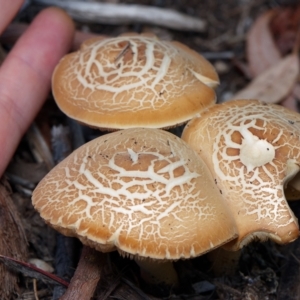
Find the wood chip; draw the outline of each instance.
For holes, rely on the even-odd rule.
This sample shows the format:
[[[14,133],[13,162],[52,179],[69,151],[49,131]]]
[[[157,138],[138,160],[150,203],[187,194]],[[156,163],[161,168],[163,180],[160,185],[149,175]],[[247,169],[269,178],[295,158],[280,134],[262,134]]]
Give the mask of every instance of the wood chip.
[[[282,99],[288,95],[296,83],[299,72],[299,59],[297,54],[291,54],[280,60],[280,61],[272,67],[268,69],[258,76],[247,86],[235,95],[232,99],[258,99],[267,103],[279,103]]]

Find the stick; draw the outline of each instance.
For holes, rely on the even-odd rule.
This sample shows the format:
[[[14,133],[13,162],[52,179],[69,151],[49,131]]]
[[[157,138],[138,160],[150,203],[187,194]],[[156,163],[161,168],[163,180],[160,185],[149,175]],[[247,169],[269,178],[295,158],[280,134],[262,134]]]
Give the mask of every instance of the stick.
[[[61,277],[69,279],[73,276],[74,264],[73,262],[75,257],[76,240],[71,237],[67,237],[59,233],[58,232],[56,240],[57,240],[55,259],[55,267],[57,275]],[[69,128],[61,125],[51,127],[53,128],[51,130],[52,141],[51,139],[53,157],[54,163],[57,164],[65,158],[72,152],[72,148],[71,137]],[[53,295],[52,299],[58,299],[65,293],[65,289],[61,286],[56,286],[53,290]]]
[[[143,5],[131,5],[93,2],[73,1],[49,0],[33,0],[34,3],[39,4],[57,6],[66,10],[69,15],[77,21],[86,22],[92,22],[106,24],[115,24],[113,25],[132,23],[144,23],[161,26],[178,30],[203,32],[206,28],[206,22],[198,18],[196,18],[168,9],[164,9]]]

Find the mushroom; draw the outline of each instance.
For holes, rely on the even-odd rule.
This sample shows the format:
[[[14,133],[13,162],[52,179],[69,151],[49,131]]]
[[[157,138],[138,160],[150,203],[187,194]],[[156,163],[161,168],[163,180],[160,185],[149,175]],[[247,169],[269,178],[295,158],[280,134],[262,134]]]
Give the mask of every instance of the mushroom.
[[[237,239],[225,245],[224,249],[236,251],[254,239],[263,240],[270,239],[281,245],[295,240],[299,235],[298,221],[288,205],[284,193],[284,189],[288,182],[299,172],[300,156],[300,118],[299,114],[277,105],[266,104],[256,100],[234,100],[209,108],[189,122],[185,128],[182,137],[198,154],[207,164],[222,195],[226,200],[237,224],[239,235]]]
[[[184,141],[172,134],[158,129],[135,128],[111,133],[102,136],[80,147],[48,173],[33,192],[32,201],[35,208],[46,222],[64,235],[78,237],[82,243],[103,252],[118,250],[122,255],[134,258],[152,275],[157,271],[151,270],[155,264],[152,260],[160,261],[156,268],[162,274],[163,262],[198,256],[228,242],[237,237],[235,223],[224,201],[221,196],[207,167],[197,155]],[[169,284],[177,282],[177,276],[167,263],[171,274],[164,277],[164,282]]]
[[[161,41],[152,34],[136,34],[132,33],[113,38],[102,39],[92,39],[83,43],[79,51],[66,55],[57,66],[53,74],[52,87],[54,97],[60,109],[70,117],[90,126],[98,128],[112,130],[138,127],[157,128],[169,128],[186,122],[204,108],[215,104],[215,93],[213,89],[219,82],[218,76],[213,66],[201,55],[178,42]]]

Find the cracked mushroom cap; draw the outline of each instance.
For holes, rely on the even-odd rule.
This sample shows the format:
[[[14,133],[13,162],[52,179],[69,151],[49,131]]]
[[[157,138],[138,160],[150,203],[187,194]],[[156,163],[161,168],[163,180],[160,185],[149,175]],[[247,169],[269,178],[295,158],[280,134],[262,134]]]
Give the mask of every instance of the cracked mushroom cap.
[[[83,43],[79,51],[66,55],[60,62],[53,73],[52,88],[54,97],[61,110],[70,117],[93,127],[112,130],[137,127],[158,128],[174,127],[187,121],[203,109],[215,103],[215,93],[213,89],[219,82],[218,76],[212,65],[202,56],[179,42],[160,41],[156,36],[149,34],[140,35],[136,34],[127,34],[114,38],[88,40]]]
[[[65,235],[78,237],[83,243],[104,252],[118,250],[123,254],[139,257],[149,257],[155,259],[174,259],[195,257],[237,237],[235,224],[206,166],[192,149],[179,138],[172,134],[156,129],[129,129],[104,135],[82,146],[54,168],[39,184],[33,193],[32,201],[34,206],[48,223]]]
[[[287,203],[284,192],[285,185],[299,172],[300,158],[300,118],[299,114],[277,105],[265,104],[255,100],[235,100],[214,106],[189,122],[184,130],[182,137],[199,155],[207,164],[222,194],[227,201],[237,223],[240,237],[235,241],[226,245],[227,249],[236,250],[254,239],[263,240],[269,238],[280,244],[291,242],[299,236],[299,229],[297,220]]]

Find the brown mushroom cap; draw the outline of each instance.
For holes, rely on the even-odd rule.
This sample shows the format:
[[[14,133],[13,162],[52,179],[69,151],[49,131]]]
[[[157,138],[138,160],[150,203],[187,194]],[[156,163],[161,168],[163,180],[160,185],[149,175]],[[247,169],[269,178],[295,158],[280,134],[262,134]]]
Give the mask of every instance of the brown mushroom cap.
[[[208,109],[199,116],[190,121],[184,130],[182,137],[200,156],[207,164],[223,195],[226,199],[237,223],[239,232],[239,238],[228,245],[227,249],[236,250],[246,244],[254,238],[265,239],[269,238],[278,243],[286,243],[295,240],[299,234],[298,222],[287,203],[284,192],[284,188],[288,181],[299,172],[300,158],[300,118],[299,114],[277,105],[267,105],[256,100],[236,100],[217,105]]]
[[[34,191],[32,199],[34,206],[48,223],[63,234],[77,237],[85,244],[104,252],[116,250],[133,256],[146,257],[157,259],[174,259],[195,257],[237,237],[235,224],[206,166],[192,149],[184,142],[173,134],[156,129],[129,129],[108,134],[89,142],[75,151],[57,166],[42,180]]]
[[[212,88],[219,83],[218,75],[211,64],[199,54],[178,42],[161,41],[153,35],[128,34],[113,38],[89,40],[83,43],[79,51],[66,55],[60,62],[54,71],[52,83],[53,95],[60,109],[70,117],[91,126],[105,129],[120,129],[137,127],[158,128],[172,127],[190,120],[193,116],[204,108],[215,104],[215,94]]]

